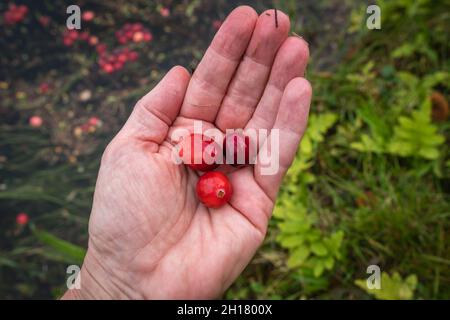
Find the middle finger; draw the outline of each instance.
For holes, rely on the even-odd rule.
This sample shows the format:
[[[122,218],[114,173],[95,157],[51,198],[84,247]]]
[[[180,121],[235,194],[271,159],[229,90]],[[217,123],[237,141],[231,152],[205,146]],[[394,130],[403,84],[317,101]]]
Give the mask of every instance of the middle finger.
[[[266,84],[276,54],[279,48],[287,37],[290,27],[289,17],[282,12],[271,9],[264,12],[258,18],[255,29],[244,57],[239,66],[229,86],[218,113],[216,120],[216,125],[219,129],[224,130],[231,128],[243,128],[252,115],[260,99]],[[275,22],[275,13],[277,17]]]

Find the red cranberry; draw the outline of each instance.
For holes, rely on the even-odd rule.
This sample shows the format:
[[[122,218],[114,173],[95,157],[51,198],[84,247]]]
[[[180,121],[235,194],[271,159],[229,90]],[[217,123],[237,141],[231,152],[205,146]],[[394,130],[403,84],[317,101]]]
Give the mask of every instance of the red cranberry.
[[[88,32],[84,31],[85,32],[81,32],[79,36],[80,40],[81,40],[85,41],[89,39],[89,35],[90,36]]]
[[[29,122],[30,126],[37,128],[42,126],[43,122],[43,119],[39,116],[35,116],[37,115],[33,116],[29,119]]]
[[[22,212],[16,216],[16,222],[17,224],[22,226],[27,224],[29,221],[29,217],[26,213]]]
[[[224,174],[220,172],[215,171],[213,172],[208,172],[201,176],[198,181],[196,187],[196,192],[199,199],[206,207],[213,208],[218,208],[224,205],[230,200],[233,193],[232,187],[230,182]]]
[[[45,27],[49,25],[50,23],[50,17],[46,16],[40,16],[38,19],[40,24]]]
[[[94,46],[96,46],[98,43],[99,42],[98,37],[94,36],[90,36],[88,40],[89,45]]]
[[[180,157],[187,166],[195,170],[202,171],[210,171],[218,167],[216,161],[221,151],[220,146],[216,142],[209,138],[201,134],[191,134],[183,139],[180,144],[179,155]]]
[[[107,65],[106,63],[103,67],[103,70],[107,73],[112,73],[114,70],[114,68],[112,64],[107,63]]]
[[[134,61],[138,59],[138,53],[134,51],[130,51],[128,55],[128,59],[131,61]]]
[[[106,52],[107,48],[105,44],[101,43],[97,45],[96,48],[97,53],[101,55],[102,54]]]
[[[93,11],[86,11],[84,12],[83,12],[82,16],[82,20],[86,21],[90,21],[94,19],[95,15]]]
[[[224,163],[230,164],[234,166],[244,165],[250,163],[250,159],[249,150],[250,141],[249,137],[241,133],[237,132],[233,132],[225,136],[223,144],[224,158]]]

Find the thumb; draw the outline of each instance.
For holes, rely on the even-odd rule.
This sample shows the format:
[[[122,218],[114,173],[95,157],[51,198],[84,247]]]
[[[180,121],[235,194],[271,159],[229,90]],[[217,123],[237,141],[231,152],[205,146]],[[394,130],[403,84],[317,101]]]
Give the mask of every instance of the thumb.
[[[152,142],[159,145],[165,138],[169,128],[179,113],[190,78],[189,72],[184,68],[180,66],[174,66],[153,89],[137,102],[132,113],[119,134],[121,136]]]

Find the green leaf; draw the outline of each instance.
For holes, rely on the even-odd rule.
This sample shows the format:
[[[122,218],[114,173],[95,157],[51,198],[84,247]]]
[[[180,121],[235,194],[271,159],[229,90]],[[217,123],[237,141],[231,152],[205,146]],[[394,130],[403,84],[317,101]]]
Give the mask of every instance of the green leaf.
[[[406,278],[405,283],[411,288],[415,288],[417,286],[418,282],[417,276],[413,274],[414,275],[410,275]]]
[[[335,260],[330,256],[328,257],[324,260],[324,264],[326,268],[326,269],[331,270],[333,268]]]
[[[391,277],[388,273],[384,272],[381,275],[381,289],[368,289],[365,279],[359,279],[355,280],[355,284],[368,293],[374,295],[377,299],[390,300],[408,300],[414,298],[414,292],[416,288],[418,283],[416,275],[409,275],[404,281],[398,272],[394,272]]]
[[[328,252],[326,248],[323,244],[319,242],[316,242],[311,245],[311,251],[315,254],[319,256],[325,256]]]
[[[305,246],[301,246],[301,247],[296,248],[291,254],[287,262],[288,267],[293,268],[300,266],[304,263],[309,256],[310,254],[310,250],[309,248]]]
[[[17,264],[16,262],[5,257],[1,257],[0,255],[0,266],[4,266],[12,268],[17,268]]]
[[[431,145],[433,146],[443,144],[441,143],[445,142],[445,137],[441,135],[431,135],[433,136],[429,136],[426,141],[425,141],[427,145]]]
[[[356,285],[362,289],[366,291],[367,287],[367,280],[365,279],[357,279],[354,281],[355,285]]]
[[[399,123],[394,129],[394,134],[388,145],[387,149],[390,153],[405,157],[410,156],[418,156],[430,160],[438,159],[440,155],[440,151],[437,147],[445,142],[445,137],[437,133],[438,128],[430,122],[429,102],[423,104],[420,110],[413,112],[412,117],[403,116],[399,117]]]
[[[311,230],[309,234],[306,235],[306,237],[311,243],[315,242],[319,240],[321,236],[321,233],[317,230]]]
[[[279,224],[279,227],[280,229],[283,233],[298,234],[308,229],[308,225],[300,221],[289,220],[288,222],[284,222]]]
[[[306,184],[310,184],[315,182],[316,180],[315,176],[312,174],[308,172],[306,172],[302,175],[303,181]]]
[[[406,43],[396,49],[391,53],[391,57],[394,58],[407,57],[411,56],[414,52],[415,51],[415,47],[411,44],[410,43]]]
[[[385,142],[383,138],[379,137],[376,139],[371,138],[371,137],[366,134],[362,134],[360,142],[354,142],[350,144],[350,147],[355,150],[362,152],[369,152],[380,153],[384,151],[385,147]]]
[[[304,238],[303,236],[299,235],[285,235],[283,234],[279,236],[279,242],[283,247],[288,248],[294,248],[299,246],[303,244],[305,239]],[[285,237],[280,237],[283,236]]]
[[[315,265],[313,271],[314,276],[317,277],[321,276],[325,268],[325,266],[319,259],[318,261]]]
[[[423,81],[423,85],[426,89],[430,89],[434,87],[439,84],[444,84],[448,85],[450,81],[450,74],[447,72],[443,71],[439,71],[428,75],[424,77]]]
[[[423,148],[419,150],[418,154],[423,157],[430,160],[437,159],[439,156],[439,151],[435,148]]]
[[[39,230],[32,225],[31,229],[34,235],[43,243],[51,247],[59,253],[71,259],[74,264],[81,264],[83,261],[86,253],[85,249],[81,247],[66,241],[48,232],[43,230]]]

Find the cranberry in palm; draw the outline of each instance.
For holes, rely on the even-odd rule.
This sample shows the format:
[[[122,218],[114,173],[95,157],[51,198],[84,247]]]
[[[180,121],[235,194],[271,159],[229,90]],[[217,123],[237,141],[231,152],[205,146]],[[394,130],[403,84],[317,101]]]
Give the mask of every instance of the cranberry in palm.
[[[183,139],[180,144],[179,155],[185,165],[195,170],[202,171],[210,171],[218,167],[217,159],[222,151],[220,146],[211,138],[201,134],[191,134]]]
[[[238,166],[250,163],[250,141],[249,137],[240,132],[234,132],[226,135],[224,139],[223,146],[224,153],[225,163],[230,164],[234,166]]]
[[[206,207],[211,208],[218,208],[226,204],[230,200],[233,193],[232,187],[230,182],[226,176],[220,172],[214,171],[212,172],[208,172],[201,176],[198,181],[196,187],[196,192],[199,199]]]

